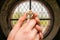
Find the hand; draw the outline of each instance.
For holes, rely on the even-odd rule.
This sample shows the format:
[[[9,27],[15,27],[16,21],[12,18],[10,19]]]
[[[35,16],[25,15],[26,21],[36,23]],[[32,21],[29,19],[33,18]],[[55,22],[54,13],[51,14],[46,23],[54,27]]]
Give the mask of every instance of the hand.
[[[26,20],[27,16],[26,14],[20,18],[16,24],[12,29],[7,39],[8,40],[40,40],[40,37],[42,40],[43,37],[42,32],[40,31],[42,31],[40,26],[37,24],[36,24],[38,20],[38,18],[36,17],[33,19],[29,20],[29,18],[24,24],[22,23]],[[39,32],[39,33],[38,34],[38,32]]]

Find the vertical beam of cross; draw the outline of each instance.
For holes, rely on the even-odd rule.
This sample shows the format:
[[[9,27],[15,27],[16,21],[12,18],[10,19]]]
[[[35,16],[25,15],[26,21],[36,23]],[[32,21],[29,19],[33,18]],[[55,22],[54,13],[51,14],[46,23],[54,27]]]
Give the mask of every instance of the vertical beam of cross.
[[[31,10],[31,0],[30,0],[29,5],[30,3],[30,7],[29,10]]]

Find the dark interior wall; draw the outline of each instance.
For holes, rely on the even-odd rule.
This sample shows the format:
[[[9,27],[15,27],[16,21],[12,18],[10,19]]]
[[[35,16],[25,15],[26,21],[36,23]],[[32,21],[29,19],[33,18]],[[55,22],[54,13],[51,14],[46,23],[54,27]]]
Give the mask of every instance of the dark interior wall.
[[[5,40],[6,38],[3,33],[1,28],[1,24],[0,27],[0,40]],[[2,6],[4,4],[5,0],[0,0],[0,11]]]
[[[5,40],[6,38],[3,33],[1,29],[1,25],[0,28],[0,40]],[[60,38],[59,39],[60,35],[60,27],[59,30],[57,34],[53,40],[59,40]],[[2,6],[5,1],[6,0],[0,0],[0,10]],[[59,6],[60,8],[60,0],[56,0]]]
[[[56,0],[59,6],[60,8],[60,0]]]
[[[60,40],[60,27],[59,30],[57,34],[54,38],[53,40]],[[60,0],[56,0],[58,4],[58,5],[60,9]]]
[[[2,6],[4,4],[5,0],[0,0],[0,10]]]
[[[5,40],[6,38],[3,33],[1,29],[1,25],[0,28],[0,40]]]
[[[53,40],[60,40],[60,27],[59,30],[57,34],[54,38]]]

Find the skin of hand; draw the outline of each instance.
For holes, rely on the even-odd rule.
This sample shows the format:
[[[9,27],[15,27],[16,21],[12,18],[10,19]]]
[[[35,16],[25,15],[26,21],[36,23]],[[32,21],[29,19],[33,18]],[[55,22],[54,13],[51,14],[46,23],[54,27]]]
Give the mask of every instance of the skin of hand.
[[[24,14],[18,21],[15,26],[14,26],[9,34],[8,38],[6,39],[9,40],[38,40],[43,39],[43,36],[41,28],[38,24],[35,24],[40,20],[36,17],[34,18],[33,16],[34,19],[29,20],[29,18],[23,25],[23,23],[26,19],[27,18],[27,14]],[[36,15],[35,14],[35,16],[36,16]],[[38,34],[38,32],[39,32],[39,33]]]

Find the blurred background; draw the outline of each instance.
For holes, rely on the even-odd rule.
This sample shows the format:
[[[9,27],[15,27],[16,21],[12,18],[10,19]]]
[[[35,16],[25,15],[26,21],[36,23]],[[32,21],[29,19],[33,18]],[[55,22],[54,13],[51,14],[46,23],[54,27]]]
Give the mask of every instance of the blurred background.
[[[0,25],[0,40],[6,40],[6,38],[3,33]],[[53,39],[54,40],[60,40],[60,27],[56,35]],[[5,0],[0,0],[0,10],[3,4],[4,4]],[[56,0],[57,4],[58,3],[60,9],[60,0]],[[50,0],[48,0],[48,1],[49,1]]]

